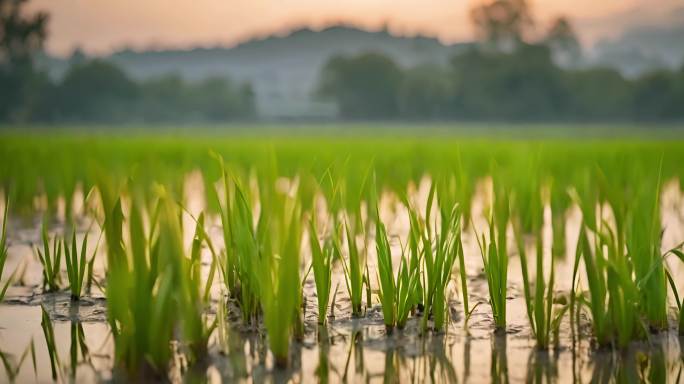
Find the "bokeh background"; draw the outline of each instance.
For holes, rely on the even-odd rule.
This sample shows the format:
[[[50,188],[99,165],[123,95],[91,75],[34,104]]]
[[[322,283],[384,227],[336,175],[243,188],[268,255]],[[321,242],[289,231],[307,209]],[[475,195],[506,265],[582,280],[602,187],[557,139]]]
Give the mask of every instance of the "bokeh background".
[[[228,122],[431,121],[569,122],[670,122],[684,120],[684,4],[676,0],[578,1],[558,0],[498,0],[366,1],[296,0],[220,1],[216,0],[176,1],[0,0],[0,120],[4,123],[67,124],[80,123],[185,125]]]

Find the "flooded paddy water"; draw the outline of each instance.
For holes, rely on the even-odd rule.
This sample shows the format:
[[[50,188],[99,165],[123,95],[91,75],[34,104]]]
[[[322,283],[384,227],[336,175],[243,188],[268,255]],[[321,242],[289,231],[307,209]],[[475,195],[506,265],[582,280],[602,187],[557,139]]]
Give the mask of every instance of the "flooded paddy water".
[[[216,279],[212,287],[210,317],[224,313],[217,308],[227,302],[227,327],[224,334],[215,331],[210,340],[208,357],[190,367],[180,347],[176,349],[168,378],[175,382],[439,382],[462,383],[550,382],[567,383],[590,382],[635,382],[676,383],[684,381],[684,339],[677,335],[673,304],[669,330],[650,334],[646,340],[633,342],[626,349],[598,348],[593,341],[587,311],[583,311],[578,327],[571,327],[569,316],[565,316],[549,351],[537,349],[529,324],[521,285],[520,260],[512,248],[508,279],[507,324],[505,331],[495,332],[487,285],[476,237],[487,225],[483,215],[482,196],[476,196],[473,202],[473,221],[463,232],[463,239],[470,303],[476,306],[469,318],[464,314],[455,278],[450,284],[450,320],[444,332],[421,334],[419,313],[411,316],[405,328],[387,334],[377,296],[377,280],[371,278],[374,305],[359,317],[353,317],[341,265],[334,265],[332,281],[334,296],[327,326],[318,326],[315,285],[312,273],[304,280],[304,333],[290,347],[290,362],[287,369],[276,368],[263,327],[253,328],[242,324],[237,308],[222,290],[223,283]],[[4,370],[0,370],[0,382],[93,382],[125,380],[116,370],[113,336],[107,318],[107,305],[102,286],[105,282],[106,258],[102,246],[97,254],[94,269],[95,282],[79,302],[72,301],[68,290],[43,294],[42,268],[33,249],[40,243],[40,220],[11,217],[8,226],[9,256],[2,281],[8,279],[14,270],[19,271],[0,308],[0,349],[3,354]],[[668,183],[662,192],[661,215],[664,229],[662,249],[670,249],[684,238],[684,204],[678,183]],[[556,289],[561,301],[570,289],[574,250],[581,215],[576,207],[567,212],[567,256],[556,259]],[[387,193],[382,199],[382,217],[390,234],[394,257],[398,257],[408,234],[408,218],[397,197]],[[79,219],[79,238],[89,231],[91,240],[98,238],[100,230],[88,216]],[[679,287],[684,289],[684,267],[675,260],[666,260]],[[408,188],[413,197],[424,206],[430,181]],[[209,233],[218,246],[222,246],[220,218],[209,218]],[[204,208],[201,191],[185,205],[195,215]],[[377,267],[374,246],[368,246],[368,263],[371,277],[375,275]],[[67,233],[64,222],[58,218],[51,221],[50,232]],[[211,258],[208,250],[203,249],[203,271],[206,275]],[[304,257],[300,270],[302,277],[308,268],[310,257]],[[192,242],[192,233],[184,233],[186,246]],[[49,342],[55,345],[54,353],[50,353]],[[587,280],[581,275],[580,286]]]

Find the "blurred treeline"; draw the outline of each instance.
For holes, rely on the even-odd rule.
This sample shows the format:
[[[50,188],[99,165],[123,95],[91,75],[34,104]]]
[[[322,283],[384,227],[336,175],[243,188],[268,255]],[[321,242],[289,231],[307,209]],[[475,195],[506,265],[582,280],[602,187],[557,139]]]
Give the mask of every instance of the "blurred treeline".
[[[522,45],[510,53],[494,52],[474,48],[454,57],[447,68],[429,65],[403,70],[388,57],[373,53],[331,59],[326,65],[318,91],[319,95],[336,101],[342,118],[352,119],[483,120],[549,121],[671,121],[684,120],[684,67],[676,72],[663,70],[634,79],[626,79],[617,70],[609,68],[563,69],[553,62],[550,48],[544,45]]]
[[[615,68],[580,68],[581,47],[569,21],[561,16],[540,34],[525,0],[494,0],[474,7],[471,16],[479,42],[457,55],[446,65],[427,64],[413,68],[403,68],[387,56],[377,53],[332,57],[322,69],[318,86],[312,97],[332,100],[337,106],[340,119],[363,120],[382,119],[504,121],[645,121],[662,122],[684,120],[684,66],[678,71],[663,70],[634,79],[624,78]],[[62,79],[54,80],[34,68],[32,54],[40,49],[46,36],[47,15],[43,13],[25,14],[21,9],[26,0],[0,0],[0,122],[216,122],[257,118],[255,96],[249,84],[237,84],[225,78],[211,78],[193,83],[172,75],[137,82],[119,68],[108,62],[75,57],[70,68]]]
[[[250,85],[237,85],[224,77],[208,78],[196,83],[185,82],[180,76],[172,75],[136,82],[126,75],[122,70],[110,63],[98,59],[72,65],[61,81],[57,82],[43,81],[36,101],[30,113],[29,120],[52,122],[100,122],[216,122],[252,118],[255,114],[253,95]]]
[[[41,48],[46,36],[47,14],[39,12],[28,16],[23,10],[26,0],[0,0],[0,121],[19,122],[200,122],[223,121],[254,118],[255,112],[254,97],[250,85],[235,84],[226,78],[209,78],[197,83],[188,82],[177,76],[172,75],[144,81],[135,81],[113,64],[98,60],[74,59],[70,68],[62,79],[56,81],[49,78],[46,74],[35,69],[32,55]]]
[[[494,0],[472,8],[471,16],[479,41],[466,51],[454,56],[448,65],[425,65],[404,70],[389,57],[375,53],[334,57],[327,62],[322,72],[317,95],[335,101],[343,118],[352,119],[479,120],[534,121],[650,121],[659,122],[684,120],[684,66],[678,71],[661,70],[635,79],[626,79],[614,68],[580,68],[581,46],[569,21],[561,16],[540,34],[525,0]]]

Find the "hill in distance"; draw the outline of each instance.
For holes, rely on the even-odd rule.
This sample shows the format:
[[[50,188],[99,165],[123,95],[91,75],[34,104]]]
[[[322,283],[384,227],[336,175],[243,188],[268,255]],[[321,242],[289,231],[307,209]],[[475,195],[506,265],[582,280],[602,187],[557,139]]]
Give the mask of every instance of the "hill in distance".
[[[352,55],[368,52],[377,52],[389,56],[402,67],[408,68],[423,64],[446,64],[453,55],[467,48],[471,43],[445,45],[435,38],[420,36],[408,37],[392,35],[388,30],[370,31],[350,26],[334,26],[317,31],[306,28],[296,29],[287,34],[249,40],[231,47],[175,49],[120,50],[102,58],[118,65],[131,76],[139,80],[174,74],[191,81],[198,81],[212,76],[227,77],[238,83],[249,83],[253,88],[260,117],[266,119],[286,119],[329,118],[336,114],[335,104],[316,100],[312,96],[318,81],[321,69],[333,55]],[[665,26],[653,25],[629,28],[617,39],[600,41],[584,59],[583,66],[601,66],[617,68],[626,76],[632,77],[661,68],[675,69],[682,65],[684,54],[684,29],[676,25]],[[68,67],[71,60],[45,56],[38,63],[55,78],[61,77]],[[684,8],[678,8],[677,19],[684,19]]]
[[[335,107],[330,103],[313,100],[312,95],[318,81],[321,68],[334,55],[350,55],[368,52],[380,52],[392,58],[402,67],[411,67],[423,64],[446,64],[451,56],[469,44],[445,45],[435,38],[418,36],[414,37],[403,37],[395,36],[385,30],[369,31],[347,26],[336,26],[317,31],[306,28],[296,30],[284,36],[272,36],[261,39],[250,40],[232,47],[198,48],[182,50],[121,50],[103,58],[125,69],[128,74],[137,79],[146,79],[171,74],[177,74],[188,80],[199,80],[213,76],[226,76],[237,82],[249,82],[253,87],[260,116],[264,118],[282,119],[293,118],[324,118],[336,114]],[[52,76],[60,77],[69,65],[69,61],[50,58],[45,65]]]

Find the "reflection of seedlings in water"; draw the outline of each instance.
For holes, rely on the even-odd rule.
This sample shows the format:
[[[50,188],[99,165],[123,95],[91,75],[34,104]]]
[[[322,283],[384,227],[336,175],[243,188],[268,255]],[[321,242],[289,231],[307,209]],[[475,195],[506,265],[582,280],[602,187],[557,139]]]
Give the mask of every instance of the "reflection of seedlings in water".
[[[396,369],[399,363],[397,358],[395,355],[395,349],[388,349],[385,354],[385,361],[383,377],[383,383],[390,383],[399,382],[399,378]]]
[[[228,336],[229,346],[230,354],[229,352],[230,361],[231,365],[236,377],[244,377],[248,374],[247,360],[245,356],[245,346],[244,342],[237,337],[230,337],[233,335],[232,330]]]
[[[509,383],[508,374],[507,349],[506,334],[492,334],[491,361],[491,365],[490,372],[492,383]]]
[[[318,338],[319,344],[318,349],[319,355],[319,359],[317,367],[315,371],[316,376],[321,383],[327,383],[329,380],[330,363],[329,360],[329,352],[330,348],[329,337],[326,327],[320,327],[319,325],[318,332],[319,330]]]
[[[613,374],[614,369],[616,364],[615,363],[613,353],[609,352],[602,353],[598,351],[593,353],[590,360],[591,360],[593,364],[593,368],[591,378],[591,383],[600,383],[609,382]],[[631,366],[635,369],[634,365]]]
[[[43,252],[37,247],[34,248],[38,256],[43,269],[43,291],[50,292],[54,292],[59,290],[60,270],[62,251],[62,242],[58,240],[57,235],[53,239],[52,251],[51,252],[49,242],[50,240],[47,228],[47,218],[43,218],[42,225],[41,235],[43,246]]]
[[[427,366],[429,374],[424,377],[429,377],[432,383],[441,382],[455,383],[458,381],[452,357],[447,351],[450,350],[444,337],[440,335],[435,343],[436,345],[432,352],[427,354],[427,359],[429,363]]]
[[[579,382],[580,374],[580,362],[578,358],[578,346],[574,334],[573,326],[571,324],[571,332],[573,333],[572,340],[572,344],[570,350],[571,356],[572,378],[573,383]],[[572,310],[570,316],[572,319]]]
[[[648,361],[648,367],[647,369],[648,373],[647,377],[642,376],[647,382],[656,383],[665,383],[667,378],[666,376],[667,366],[665,358],[665,355],[662,348],[655,347],[657,348],[652,349]]]
[[[58,367],[60,366],[53,326],[47,313],[41,305],[42,315],[41,326],[45,338],[46,346],[48,350],[50,360],[51,368],[52,379],[57,381],[58,375]]]
[[[21,368],[29,353],[30,352],[32,360],[34,372],[34,375],[37,375],[37,370],[35,350],[35,345],[33,339],[25,349],[18,361],[14,362],[13,356],[0,350],[0,359],[2,363],[9,381],[10,382],[14,382],[18,375],[21,370]]]
[[[527,374],[526,383],[549,383],[556,382],[558,378],[558,361],[559,355],[556,353],[552,354],[544,350],[531,350],[527,362]]]
[[[667,382],[667,363],[663,346],[657,345],[653,345],[643,349],[635,348],[621,351],[615,350],[595,352],[592,357],[593,369],[591,379],[592,382],[613,382],[624,383],[640,382],[663,383]],[[679,382],[678,379],[673,382]]]
[[[464,368],[463,373],[463,381],[464,383],[468,382],[470,376],[471,364],[471,339],[468,334],[464,343],[463,350],[463,364]]]
[[[247,356],[251,356],[246,350],[246,344],[250,344],[249,340],[244,339],[235,331],[231,328],[227,320],[225,309],[222,309],[223,305],[219,305],[217,313],[217,324],[218,344],[219,354],[226,357],[218,362],[227,364],[227,379],[233,381],[239,378],[244,378],[248,376]]]
[[[365,373],[364,362],[363,335],[360,330],[354,330],[351,336],[351,340],[349,342],[349,350],[345,364],[344,369],[344,374],[342,378],[342,382],[347,382],[349,371],[349,366],[353,352],[354,356],[354,375],[361,375]]]
[[[72,380],[75,378],[77,367],[79,364],[79,353],[81,356],[81,360],[86,363],[90,364],[90,357],[83,328],[81,322],[72,321],[70,327],[71,342],[70,345],[70,373]]]

